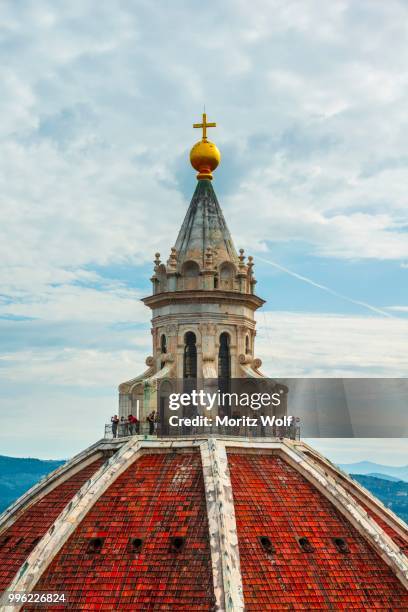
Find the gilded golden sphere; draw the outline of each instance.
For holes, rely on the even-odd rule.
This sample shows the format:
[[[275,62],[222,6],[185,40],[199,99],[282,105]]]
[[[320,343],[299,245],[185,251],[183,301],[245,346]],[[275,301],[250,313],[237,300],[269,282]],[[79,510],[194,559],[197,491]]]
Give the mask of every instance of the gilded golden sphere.
[[[212,178],[212,172],[219,165],[221,158],[220,152],[215,144],[207,140],[201,140],[192,147],[190,154],[190,160],[191,164],[199,173],[197,178]]]

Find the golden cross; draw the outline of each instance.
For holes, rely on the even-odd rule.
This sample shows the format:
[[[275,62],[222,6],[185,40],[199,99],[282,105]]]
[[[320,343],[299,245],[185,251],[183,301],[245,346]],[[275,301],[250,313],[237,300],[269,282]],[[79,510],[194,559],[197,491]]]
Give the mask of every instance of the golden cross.
[[[203,117],[202,122],[202,123],[193,124],[194,129],[195,128],[202,128],[203,130],[202,140],[207,140],[207,128],[212,127],[216,127],[216,123],[215,122],[211,123],[207,123],[207,116],[205,112],[204,112],[202,116]]]

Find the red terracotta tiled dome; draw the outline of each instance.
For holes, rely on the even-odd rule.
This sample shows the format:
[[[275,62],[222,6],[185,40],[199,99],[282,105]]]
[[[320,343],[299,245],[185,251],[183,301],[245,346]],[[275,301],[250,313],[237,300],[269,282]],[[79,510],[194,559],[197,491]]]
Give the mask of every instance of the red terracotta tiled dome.
[[[0,550],[2,588],[17,591],[65,593],[66,602],[52,609],[93,610],[377,610],[408,610],[408,561],[403,550],[408,541],[406,525],[359,485],[302,442],[268,440],[256,441],[223,439],[145,440],[135,437],[130,440],[105,440],[84,452],[37,485],[1,517]],[[23,610],[35,610],[35,605],[25,604]]]

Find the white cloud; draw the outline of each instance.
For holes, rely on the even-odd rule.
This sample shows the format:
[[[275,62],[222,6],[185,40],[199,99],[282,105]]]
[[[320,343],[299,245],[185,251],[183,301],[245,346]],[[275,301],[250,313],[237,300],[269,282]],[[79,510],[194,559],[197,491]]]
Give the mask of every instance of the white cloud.
[[[272,170],[254,170],[252,175],[241,188],[239,192],[228,197],[226,209],[235,212],[231,219],[231,225],[240,243],[248,247],[261,249],[266,240],[275,242],[302,241],[309,244],[313,254],[344,259],[372,258],[377,259],[405,259],[408,255],[408,241],[403,214],[399,211],[407,202],[401,188],[402,172],[393,172],[397,185],[393,191],[393,202],[389,204],[390,193],[385,193],[386,185],[378,176],[364,181],[356,177],[354,181],[348,180],[348,185],[339,175],[339,171],[326,165],[317,172],[312,170],[308,177],[299,164],[288,159],[282,160],[277,159]],[[334,184],[324,210],[321,198],[326,197],[328,176]],[[257,202],[257,215],[247,215],[248,204],[251,200]],[[387,202],[387,212],[377,212],[377,201]],[[350,210],[357,201],[360,205],[361,211]],[[245,228],[239,221],[246,217]],[[369,210],[368,201],[374,208],[373,212]],[[395,207],[395,218],[390,207]]]
[[[3,7],[5,51],[9,48],[11,59],[1,81],[3,89],[0,99],[3,133],[0,149],[2,226],[7,228],[0,261],[21,266],[32,260],[37,267],[51,261],[61,266],[129,260],[146,262],[157,248],[167,251],[174,239],[186,205],[176,190],[173,160],[192,144],[191,123],[205,101],[210,114],[218,120],[217,141],[239,157],[240,171],[235,174],[235,189],[225,201],[226,210],[240,242],[253,248],[268,240],[308,242],[315,253],[342,258],[407,258],[405,177],[407,161],[403,133],[408,82],[404,68],[408,59],[403,28],[404,2],[394,2],[386,10],[378,4],[337,0],[333,3],[305,2],[258,1],[256,12],[244,2],[208,5],[199,12],[182,2],[172,3],[172,10],[161,12],[148,4],[94,7],[94,3],[75,1],[64,7],[42,0],[23,11],[12,1]],[[261,133],[268,145],[261,148],[252,143]],[[256,202],[258,215],[247,215],[249,202]]]
[[[296,377],[403,377],[408,370],[408,359],[406,348],[408,337],[408,319],[387,319],[380,317],[350,316],[281,312],[261,312],[258,316],[257,326],[256,353],[263,361],[262,369],[267,376]],[[144,360],[151,352],[151,338],[147,325],[138,330],[132,329],[128,332],[111,329],[89,348],[89,337],[84,337],[83,346],[71,346],[68,336],[62,349],[46,346],[3,354],[1,361],[0,377],[5,381],[28,384],[52,382],[53,385],[114,388],[123,380],[137,375],[144,367]],[[123,346],[121,350],[110,348],[111,338],[116,334],[122,338]],[[68,333],[72,335],[72,328]]]
[[[0,358],[1,373],[0,378],[8,384],[19,383],[44,385],[45,403],[47,403],[47,396],[46,385],[78,389],[83,388],[93,389],[97,388],[114,391],[120,383],[141,373],[146,369],[144,362],[147,355],[151,354],[151,349],[148,332],[144,332],[144,337],[140,337],[137,349],[133,350],[113,351],[98,349],[81,348],[77,349],[72,348],[54,349],[49,348],[14,352],[9,354],[3,354]],[[116,409],[116,405],[112,405],[112,410]]]
[[[104,424],[109,421],[116,398],[115,391],[99,393],[89,397],[80,396],[74,391],[49,389],[45,402],[43,395],[34,387],[30,387],[30,393],[9,395],[2,401],[2,419],[7,426],[2,429],[1,442],[2,453],[10,456],[67,459],[94,443],[104,435]]]
[[[111,329],[89,346],[90,339],[85,334],[82,346],[71,346],[72,329],[60,348],[45,346],[4,353],[0,360],[0,382],[5,390],[2,399],[3,426],[2,443],[3,452],[15,453],[16,437],[13,438],[14,450],[10,450],[11,440],[6,431],[14,431],[15,419],[30,424],[19,432],[18,442],[22,453],[37,453],[39,436],[42,441],[41,456],[67,456],[102,435],[101,426],[117,408],[116,390],[119,383],[144,372],[146,355],[151,354],[151,337],[147,328],[120,331]],[[405,377],[408,370],[407,342],[408,338],[408,319],[386,319],[382,317],[367,317],[281,312],[262,312],[258,315],[256,346],[256,356],[263,359],[262,371],[270,377]],[[109,339],[115,335],[123,344],[122,348],[111,348]],[[34,427],[36,434],[29,440],[29,429]],[[19,389],[29,389],[30,393],[19,393]],[[86,433],[82,428],[81,421],[86,425]]]
[[[380,317],[346,316],[323,314],[291,313],[286,312],[262,313],[258,315],[257,355],[263,359],[263,372],[271,377],[406,377],[408,370],[408,357],[406,348],[408,340],[408,319],[388,319]]]
[[[123,261],[143,262],[151,259],[161,239],[164,243],[172,211],[182,211],[181,198],[177,192],[160,184],[155,167],[132,162],[131,157],[137,151],[129,151],[127,160],[119,150],[108,154],[96,147],[91,147],[92,151],[74,150],[63,153],[50,141],[34,144],[7,143],[0,150],[0,159],[3,175],[1,182],[3,203],[0,220],[7,233],[0,246],[2,265],[79,266],[89,263],[105,264]],[[156,207],[160,215],[151,216]]]
[[[50,285],[37,285],[35,293],[22,291],[20,286],[16,291],[11,288],[7,291],[7,299],[0,298],[0,316],[24,317],[54,321],[86,321],[112,323],[119,322],[148,322],[148,312],[140,300],[141,296],[140,292],[126,288],[117,283],[109,283],[105,281],[95,288],[72,284]],[[22,285],[27,285],[27,280],[23,273]],[[82,278],[87,279],[87,274]]]
[[[213,185],[227,192],[221,201],[237,244],[266,251],[266,241],[306,244],[305,253],[352,260],[360,258],[395,259],[405,268],[408,261],[406,179],[407,78],[406,7],[403,0],[390,3],[344,0],[334,2],[277,0],[210,2],[198,8],[179,0],[172,2],[171,9],[159,10],[154,3],[96,3],[91,0],[73,0],[65,4],[44,0],[23,5],[9,0],[0,8],[3,27],[0,91],[0,252],[1,314],[75,325],[91,321],[106,325],[147,320],[148,311],[138,304],[140,292],[89,270],[122,263],[134,266],[150,261],[158,249],[166,260],[188,204],[180,192],[188,172],[188,149],[197,137],[190,128],[206,102],[208,115],[219,124],[213,136],[224,156]],[[269,374],[406,375],[406,320],[267,313],[270,338],[261,330],[257,349]],[[49,424],[55,417],[47,387],[49,383],[83,389],[104,384],[110,388],[138,372],[150,350],[150,336],[143,333],[136,351],[125,340],[123,349],[100,346],[72,346],[65,337],[65,350],[47,347],[6,352],[1,363],[1,376],[14,384],[44,385],[30,408]],[[90,410],[90,401],[78,398],[74,414]],[[30,418],[24,397],[20,402],[23,418]],[[15,398],[4,406],[13,415]],[[69,412],[70,399],[61,402]],[[92,416],[99,420],[97,403]]]

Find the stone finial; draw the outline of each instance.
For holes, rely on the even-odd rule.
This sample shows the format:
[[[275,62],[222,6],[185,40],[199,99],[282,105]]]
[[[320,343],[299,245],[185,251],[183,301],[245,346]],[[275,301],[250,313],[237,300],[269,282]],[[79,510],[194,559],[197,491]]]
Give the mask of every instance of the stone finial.
[[[253,258],[252,256],[248,256],[248,260],[247,264],[248,268],[248,275],[251,277],[253,277],[253,271],[254,263]]]
[[[154,270],[157,271],[161,263],[160,257],[160,253],[158,252],[156,253],[155,254],[155,258],[154,263],[155,265]]]
[[[256,282],[257,282],[254,276],[253,269],[254,264],[252,256],[248,256],[248,265],[247,263],[248,269],[248,277],[250,284],[250,291],[253,295]]]
[[[246,271],[245,266],[245,258],[244,249],[240,248],[242,249],[239,249],[239,270],[241,274],[245,274]]]
[[[167,259],[167,264],[169,271],[173,271],[176,270],[177,266],[177,251],[175,247],[174,246],[171,248],[171,252],[168,261]]]

